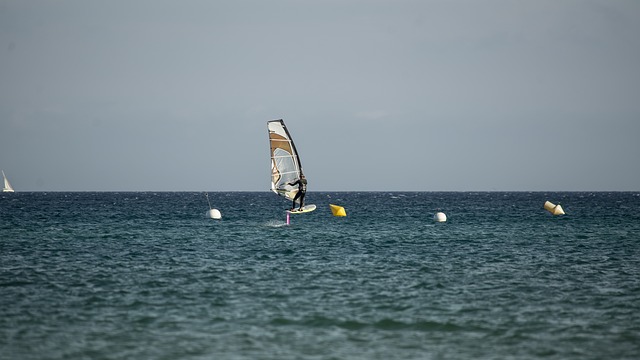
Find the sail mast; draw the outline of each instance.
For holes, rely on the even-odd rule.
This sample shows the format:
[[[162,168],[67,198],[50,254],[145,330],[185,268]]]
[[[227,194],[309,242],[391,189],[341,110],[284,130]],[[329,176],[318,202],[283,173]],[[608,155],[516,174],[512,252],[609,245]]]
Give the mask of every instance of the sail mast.
[[[297,169],[299,173],[298,176],[299,178],[303,174],[302,167],[300,159],[299,154],[295,145],[295,143],[292,138],[287,128],[282,119],[280,119],[283,128],[287,135],[290,140],[291,147],[292,147],[295,158],[295,160],[297,163]]]

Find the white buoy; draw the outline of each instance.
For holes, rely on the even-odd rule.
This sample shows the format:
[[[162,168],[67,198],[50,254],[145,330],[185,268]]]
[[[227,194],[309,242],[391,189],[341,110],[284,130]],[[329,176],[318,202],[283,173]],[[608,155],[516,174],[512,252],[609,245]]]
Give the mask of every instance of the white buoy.
[[[447,218],[447,216],[442,212],[437,212],[434,216],[434,220],[437,222],[446,222]]]
[[[206,191],[205,194],[210,208],[211,209],[207,211],[206,215],[208,218],[215,219],[221,219],[222,216],[220,211],[216,209],[212,208],[209,200],[208,194]]]
[[[221,219],[222,216],[220,211],[216,209],[211,209],[207,211],[206,215],[208,218],[215,219]]]

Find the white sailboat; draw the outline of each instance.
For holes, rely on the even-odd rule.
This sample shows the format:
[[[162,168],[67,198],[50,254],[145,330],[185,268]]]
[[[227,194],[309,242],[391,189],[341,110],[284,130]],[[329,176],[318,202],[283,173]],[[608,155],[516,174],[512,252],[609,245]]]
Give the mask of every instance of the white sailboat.
[[[298,187],[289,185],[301,179],[306,181],[303,172],[298,152],[290,134],[282,119],[268,122],[271,162],[271,190],[292,202],[298,191]],[[290,211],[291,214],[304,213],[312,211],[316,209],[316,205],[310,204],[304,206],[301,210]]]
[[[2,192],[14,192],[14,190],[6,177],[4,171],[2,171],[2,174],[4,183],[3,187]]]

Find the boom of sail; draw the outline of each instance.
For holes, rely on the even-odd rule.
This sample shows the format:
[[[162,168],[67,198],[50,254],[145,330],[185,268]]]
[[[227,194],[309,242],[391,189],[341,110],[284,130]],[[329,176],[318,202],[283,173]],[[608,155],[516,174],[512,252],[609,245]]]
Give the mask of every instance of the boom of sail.
[[[294,182],[302,176],[302,168],[296,148],[289,132],[282,119],[268,122],[268,126],[271,158],[271,189],[277,194],[291,200],[295,197],[298,189],[286,184]]]
[[[3,187],[2,192],[14,192],[14,190],[10,184],[4,173],[4,171],[2,171],[2,174],[4,183]]]

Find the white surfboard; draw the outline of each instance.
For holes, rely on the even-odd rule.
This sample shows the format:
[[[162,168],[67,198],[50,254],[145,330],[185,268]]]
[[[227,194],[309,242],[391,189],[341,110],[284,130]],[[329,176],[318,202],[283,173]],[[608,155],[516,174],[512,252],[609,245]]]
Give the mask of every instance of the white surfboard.
[[[301,209],[303,210],[298,210],[297,208],[293,210],[287,210],[288,213],[293,214],[298,214],[311,212],[315,210],[316,209],[316,205],[314,204],[308,204],[310,205],[306,205]]]

